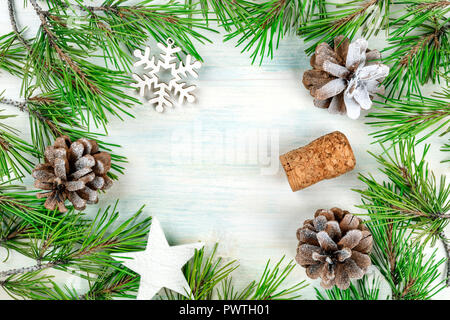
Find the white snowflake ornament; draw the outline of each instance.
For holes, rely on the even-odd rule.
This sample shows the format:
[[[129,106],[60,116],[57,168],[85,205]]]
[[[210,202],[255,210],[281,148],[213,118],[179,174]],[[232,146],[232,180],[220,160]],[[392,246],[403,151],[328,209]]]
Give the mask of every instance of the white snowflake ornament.
[[[192,93],[197,86],[186,86],[185,82],[180,81],[190,75],[197,79],[198,75],[196,69],[201,69],[201,63],[198,61],[192,62],[192,55],[187,55],[185,65],[181,60],[177,66],[176,58],[176,54],[182,50],[178,47],[174,46],[174,41],[170,38],[166,41],[166,45],[159,43],[157,45],[163,52],[156,62],[154,56],[150,58],[150,48],[146,47],[144,54],[139,50],[134,50],[134,56],[140,59],[133,65],[136,67],[143,66],[145,72],[142,77],[137,74],[131,75],[137,82],[130,85],[136,87],[139,91],[140,96],[144,97],[147,89],[155,95],[149,101],[150,104],[156,105],[156,111],[163,112],[166,107],[173,107],[173,102],[171,99],[171,93],[173,97],[178,96],[178,104],[182,104],[186,100],[190,103],[194,102],[196,98]],[[170,71],[172,78],[168,84],[161,81],[158,75],[162,70],[161,69]]]

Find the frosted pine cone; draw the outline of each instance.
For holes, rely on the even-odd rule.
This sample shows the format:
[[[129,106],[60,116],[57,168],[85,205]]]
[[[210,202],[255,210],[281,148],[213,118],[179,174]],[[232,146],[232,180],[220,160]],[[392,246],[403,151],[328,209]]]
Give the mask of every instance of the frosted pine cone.
[[[329,210],[320,209],[316,211],[314,219],[306,220],[302,228],[297,230],[297,237],[299,241],[297,251],[296,260],[301,266],[306,268],[307,276],[313,279],[322,278],[321,286],[327,289],[331,288],[335,285],[341,289],[347,289],[350,284],[350,279],[361,279],[371,264],[369,254],[372,248],[372,236],[366,226],[362,223],[360,218],[338,208],[333,208]]]
[[[75,209],[80,210],[85,210],[86,204],[97,203],[98,200],[97,190],[104,190],[108,188],[112,185],[112,180],[106,175],[111,167],[111,157],[109,153],[105,152],[99,152],[98,144],[93,140],[82,138],[72,143],[68,136],[61,136],[56,139],[53,145],[46,148],[44,153],[45,159],[45,163],[36,166],[32,174],[35,179],[35,187],[41,189],[49,191],[37,194],[38,198],[42,198],[46,197],[45,207],[50,210],[54,210],[57,207],[60,212],[66,212],[65,201],[67,199],[72,203]]]
[[[361,108],[366,110],[371,108],[374,93],[384,93],[384,86],[380,84],[389,73],[389,67],[376,61],[382,57],[378,50],[371,50],[367,49],[368,43],[365,39],[359,39],[351,43],[348,39],[343,36],[339,36],[334,39],[334,49],[330,47],[327,43],[322,43],[317,46],[310,63],[313,69],[305,72],[303,76],[303,84],[310,92],[314,99],[315,106],[321,108],[327,108],[330,113],[334,113],[347,114],[350,118],[355,119],[359,118]]]

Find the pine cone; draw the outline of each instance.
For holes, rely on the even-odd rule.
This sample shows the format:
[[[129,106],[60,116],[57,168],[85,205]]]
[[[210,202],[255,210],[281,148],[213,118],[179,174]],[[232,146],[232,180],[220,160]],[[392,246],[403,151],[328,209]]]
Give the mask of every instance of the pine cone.
[[[389,73],[389,67],[376,61],[381,59],[381,53],[377,50],[367,50],[368,43],[365,39],[359,39],[351,43],[343,36],[339,36],[334,39],[334,50],[326,42],[319,44],[316,48],[315,53],[311,58],[310,64],[314,68],[305,72],[303,76],[303,84],[314,98],[314,106],[321,108],[327,108],[330,113],[335,113],[346,114],[353,119],[357,119],[360,114],[360,109],[370,109],[374,93],[384,93],[384,86],[380,84]]]
[[[320,209],[316,211],[314,219],[305,220],[303,227],[297,230],[297,236],[299,243],[297,250],[296,260],[301,266],[306,268],[307,276],[313,279],[322,278],[321,287],[329,289],[335,285],[341,289],[346,289],[349,287],[351,278],[358,279],[362,278],[371,264],[369,254],[372,248],[372,236],[366,226],[362,223],[360,218],[338,208],[333,208],[329,210]]]
[[[46,148],[44,153],[45,159],[45,163],[36,166],[32,174],[35,179],[35,187],[41,189],[50,191],[37,194],[38,199],[46,197],[45,207],[50,210],[54,210],[57,206],[60,212],[66,212],[65,201],[67,199],[72,203],[75,209],[80,210],[84,210],[87,204],[97,203],[98,199],[97,190],[103,190],[108,189],[112,184],[112,180],[106,175],[111,167],[111,157],[109,153],[105,152],[99,152],[98,144],[93,140],[82,138],[72,143],[68,136],[61,136],[56,139],[53,145]]]

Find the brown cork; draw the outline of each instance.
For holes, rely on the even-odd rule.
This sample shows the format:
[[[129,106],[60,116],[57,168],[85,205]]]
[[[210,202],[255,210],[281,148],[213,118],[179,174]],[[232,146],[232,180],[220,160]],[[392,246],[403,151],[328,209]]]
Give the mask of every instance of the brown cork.
[[[348,140],[344,134],[336,130],[313,141],[309,144],[280,156],[280,160],[288,178],[289,183],[293,191],[301,190],[322,180],[334,178],[354,169],[356,162],[352,149]]]

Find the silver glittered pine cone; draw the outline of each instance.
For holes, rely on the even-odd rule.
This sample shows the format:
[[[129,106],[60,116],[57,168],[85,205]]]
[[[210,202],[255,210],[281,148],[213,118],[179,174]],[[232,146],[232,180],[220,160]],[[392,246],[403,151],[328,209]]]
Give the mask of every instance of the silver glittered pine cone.
[[[303,226],[297,230],[297,237],[299,241],[297,251],[296,260],[301,266],[306,268],[307,276],[313,279],[322,278],[321,285],[323,288],[330,289],[335,285],[339,288],[344,290],[348,288],[350,284],[350,279],[361,279],[366,272],[371,264],[369,253],[371,252],[373,240],[370,232],[360,219],[346,211],[337,208],[333,208],[329,210],[320,209],[316,211],[314,219],[310,219],[305,221]]]
[[[373,96],[378,93],[384,93],[384,86],[380,84],[389,73],[389,67],[379,62],[381,55],[378,50],[368,50],[368,42],[364,39],[358,39],[351,43],[348,39],[343,36],[339,36],[334,39],[334,49],[326,43],[322,43],[317,46],[314,54],[311,58],[310,64],[314,69],[308,70],[303,74],[303,84],[314,98],[314,106],[321,108],[327,108],[330,113],[335,113],[346,114],[353,119],[357,119],[360,114],[360,109],[370,109],[372,102]]]
[[[67,198],[77,210],[84,210],[87,204],[98,203],[98,190],[107,190],[112,184],[112,180],[106,175],[111,167],[111,157],[109,153],[105,152],[100,152],[97,142],[84,138],[79,139],[72,143],[68,136],[61,136],[56,139],[53,145],[46,148],[44,153],[45,159],[45,163],[37,165],[31,174],[35,179],[35,187],[41,189],[48,191],[37,194],[38,198],[46,198],[45,207],[50,210],[57,208],[61,212],[66,212],[65,202]]]

